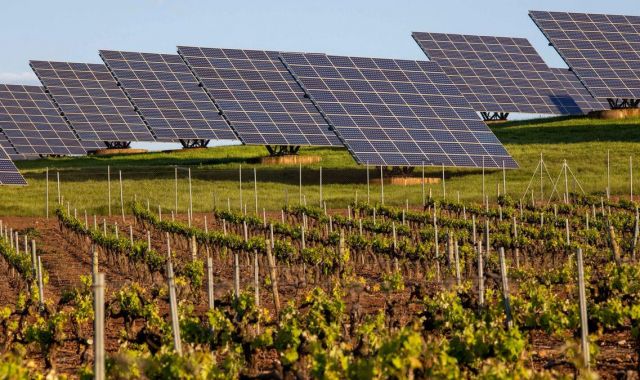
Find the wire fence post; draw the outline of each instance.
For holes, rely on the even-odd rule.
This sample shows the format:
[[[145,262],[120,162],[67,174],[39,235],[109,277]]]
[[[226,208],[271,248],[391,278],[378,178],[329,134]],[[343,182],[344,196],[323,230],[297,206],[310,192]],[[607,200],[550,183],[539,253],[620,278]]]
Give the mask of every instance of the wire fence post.
[[[193,206],[192,187],[191,168],[188,168],[188,176],[189,196],[189,206],[188,225],[191,227],[193,215]]]
[[[112,215],[111,206],[112,199],[111,198],[111,174],[110,167],[108,164],[107,168],[107,172],[108,192],[108,215],[110,216]]]
[[[257,171],[255,167],[253,168],[254,180],[254,191],[255,209],[255,213],[256,217],[257,217],[259,213],[258,202],[258,195],[257,176]]]
[[[323,207],[323,183],[322,170],[322,166],[320,166],[319,171],[319,198],[320,207]]]
[[[384,181],[383,172],[383,168],[384,167],[380,166],[380,173],[381,191],[381,205],[384,205]]]

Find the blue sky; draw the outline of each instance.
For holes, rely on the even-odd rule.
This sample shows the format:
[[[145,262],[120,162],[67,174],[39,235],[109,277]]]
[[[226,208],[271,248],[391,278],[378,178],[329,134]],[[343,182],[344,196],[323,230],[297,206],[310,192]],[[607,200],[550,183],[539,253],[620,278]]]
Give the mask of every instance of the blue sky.
[[[225,1],[169,0],[109,0],[105,1],[67,0],[16,1],[4,0],[0,16],[0,47],[0,83],[38,83],[28,66],[28,59],[57,60],[87,62],[101,62],[97,54],[98,49],[110,49],[152,52],[175,53],[175,45],[184,45],[320,52],[336,54],[415,59],[425,58],[410,36],[411,31],[426,31],[527,37],[550,65],[562,67],[563,63],[528,17],[527,10],[559,10],[640,15],[638,0],[600,1],[586,0],[526,0],[463,0],[449,1],[385,0],[262,0],[258,1],[230,0]]]

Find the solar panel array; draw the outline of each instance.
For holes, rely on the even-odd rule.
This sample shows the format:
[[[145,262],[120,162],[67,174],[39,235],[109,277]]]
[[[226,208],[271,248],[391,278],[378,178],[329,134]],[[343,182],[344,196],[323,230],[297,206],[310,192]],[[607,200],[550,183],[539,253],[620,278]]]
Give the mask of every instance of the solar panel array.
[[[172,141],[198,139],[237,140],[236,135],[220,114],[189,68],[179,55],[110,51],[102,50],[100,55],[142,116],[149,127],[155,134],[158,141]]]
[[[562,84],[567,92],[573,99],[583,112],[589,112],[591,111],[607,109],[608,106],[592,96],[576,75],[568,69],[564,68],[551,68],[551,70]]]
[[[81,140],[86,141],[154,141],[154,137],[137,114],[127,98],[120,88],[105,65],[97,64],[58,62],[30,61],[32,68],[52,97]]]
[[[250,50],[189,47],[178,47],[179,52],[238,135],[245,144],[265,145],[312,146],[343,146],[336,135],[330,129],[311,101],[304,97],[304,92],[279,59],[278,52]]]
[[[0,185],[25,185],[27,184],[23,176],[22,176],[13,162],[9,157],[5,151],[4,148],[0,147]]]
[[[413,37],[428,57],[439,64],[476,111],[489,112],[511,112],[549,114],[583,114],[582,110],[565,90],[563,86],[531,45],[527,39],[502,37],[433,33],[412,33]]]
[[[340,137],[350,152],[359,163],[386,166],[407,166],[436,165],[471,167],[500,167],[517,167],[516,163],[489,129],[479,118],[466,100],[435,62],[332,56],[322,54],[282,53],[281,58]]]
[[[640,98],[640,17],[633,16],[556,12],[530,11],[529,15],[561,56],[596,98]]]
[[[22,156],[57,155],[85,155],[86,151],[79,141],[77,137],[69,126],[42,87],[38,86],[8,85],[0,85],[0,128],[11,143],[12,147]]]

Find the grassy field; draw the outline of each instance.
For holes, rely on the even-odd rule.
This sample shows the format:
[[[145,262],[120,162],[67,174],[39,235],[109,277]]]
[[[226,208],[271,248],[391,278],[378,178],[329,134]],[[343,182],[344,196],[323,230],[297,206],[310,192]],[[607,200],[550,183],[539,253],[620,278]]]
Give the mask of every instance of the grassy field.
[[[51,209],[57,197],[56,174],[60,176],[62,197],[80,210],[87,209],[90,214],[108,214],[107,166],[111,171],[111,196],[112,214],[120,213],[118,173],[122,172],[125,203],[135,197],[149,201],[155,208],[159,203],[166,212],[175,208],[174,167],[178,166],[178,210],[185,213],[188,203],[187,168],[191,168],[194,211],[211,210],[215,197],[219,205],[226,205],[228,198],[233,208],[239,208],[241,194],[238,180],[240,164],[243,178],[242,198],[249,211],[255,209],[253,175],[253,167],[257,170],[259,209],[277,210],[286,202],[295,203],[299,201],[298,166],[255,165],[256,159],[266,155],[264,147],[235,146],[199,150],[112,157],[59,158],[17,162],[29,185],[25,187],[0,187],[0,215],[43,215],[45,211],[46,185],[45,172],[49,169],[49,196]],[[541,153],[555,181],[565,159],[587,193],[604,192],[606,187],[606,156],[609,149],[611,160],[611,192],[628,198],[630,188],[629,157],[640,158],[640,119],[612,121],[583,118],[556,118],[509,122],[491,127],[520,165],[520,169],[507,171],[507,192],[515,198],[521,197],[536,167]],[[357,165],[344,149],[301,148],[301,155],[321,155],[322,163],[303,166],[303,194],[308,204],[319,204],[319,168],[323,169],[323,197],[330,208],[344,207],[356,197],[367,199],[366,168]],[[459,170],[447,169],[446,174],[446,194],[449,199],[460,199],[480,202],[482,191],[482,170]],[[384,186],[385,204],[404,204],[406,199],[413,205],[421,202],[422,195],[421,186]],[[502,171],[493,171],[486,174],[486,191],[493,200],[502,181]],[[442,184],[427,185],[435,197],[442,197]],[[371,201],[380,201],[380,186],[371,185]],[[427,168],[426,175],[433,177],[441,176],[440,168]],[[539,197],[540,182],[538,175],[533,185],[535,197]],[[547,198],[552,185],[545,179],[544,192]],[[634,181],[640,195],[640,171]],[[371,168],[371,178],[379,178],[379,171]],[[420,177],[418,169],[413,175]]]

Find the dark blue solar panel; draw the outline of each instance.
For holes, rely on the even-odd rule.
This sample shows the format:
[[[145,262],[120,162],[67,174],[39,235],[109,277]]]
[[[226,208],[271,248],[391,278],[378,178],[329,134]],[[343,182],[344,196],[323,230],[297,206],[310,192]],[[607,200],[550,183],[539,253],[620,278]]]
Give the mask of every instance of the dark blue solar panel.
[[[181,47],[177,50],[184,59],[243,142],[247,144],[278,145],[343,146],[312,103],[304,97],[304,92],[278,58],[278,52],[249,50],[188,47]]]
[[[196,139],[237,140],[236,135],[220,114],[212,101],[201,87],[189,68],[179,55],[110,51],[100,51],[100,55],[138,110],[149,127],[155,134],[158,141],[172,141]]]
[[[13,149],[22,157],[45,155],[85,155],[86,151],[71,128],[61,115],[42,87],[36,86],[10,85],[0,85],[0,129],[10,142]]]
[[[280,57],[359,163],[386,166],[406,166],[437,165],[469,167],[480,167],[484,158],[486,167],[502,167],[515,168],[517,164],[451,83],[436,63],[400,60],[333,56],[321,54],[282,53]],[[340,72],[348,73],[346,79]],[[420,90],[430,88],[430,93]],[[443,94],[445,87],[448,94]]]
[[[25,185],[27,184],[24,178],[20,173],[13,162],[9,157],[5,151],[4,148],[0,147],[0,185]]]
[[[583,114],[583,111],[531,45],[527,39],[500,37],[435,33],[412,33],[413,37],[431,61],[437,62],[476,111],[491,112],[510,112],[552,114]]]
[[[80,139],[84,141],[154,141],[154,137],[145,125],[108,70],[105,65],[99,64],[56,62],[30,61],[31,67],[39,78]]]
[[[556,12],[530,11],[529,15],[567,64],[596,98],[640,98],[640,16],[632,16]]]

